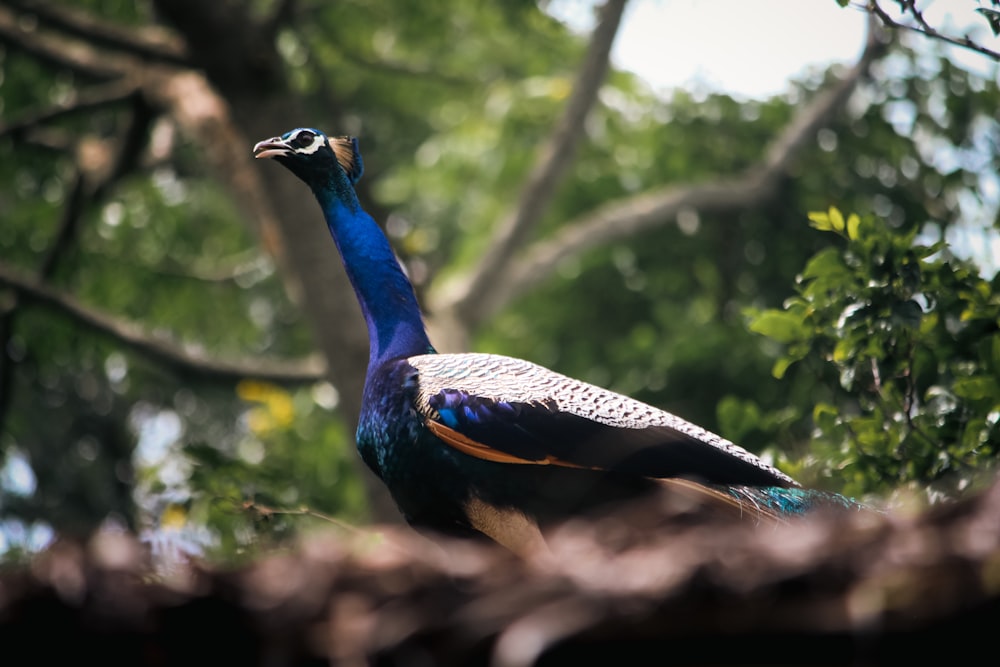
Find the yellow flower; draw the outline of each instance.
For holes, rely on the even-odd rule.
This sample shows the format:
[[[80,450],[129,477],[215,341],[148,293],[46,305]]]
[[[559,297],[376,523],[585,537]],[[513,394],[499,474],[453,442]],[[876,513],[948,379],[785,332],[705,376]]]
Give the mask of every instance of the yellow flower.
[[[295,414],[294,406],[291,395],[284,389],[274,384],[253,380],[244,380],[238,383],[236,390],[238,397],[245,401],[261,404],[248,412],[248,423],[251,430],[258,434],[281,428],[286,428],[293,422]]]

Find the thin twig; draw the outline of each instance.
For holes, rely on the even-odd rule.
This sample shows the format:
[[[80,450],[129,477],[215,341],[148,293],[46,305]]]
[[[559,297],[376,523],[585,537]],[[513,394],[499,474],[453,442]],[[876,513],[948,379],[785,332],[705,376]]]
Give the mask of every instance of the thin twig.
[[[241,507],[245,511],[251,511],[267,518],[274,516],[305,516],[319,519],[358,536],[371,536],[371,531],[359,527],[332,516],[307,507],[302,507],[295,509],[276,508],[260,504],[254,500],[250,499],[243,502]]]
[[[260,504],[250,499],[243,502],[241,506],[243,511],[253,512],[265,518],[269,518],[273,516],[301,516],[319,519],[355,536],[368,540],[374,538],[380,539],[380,546],[388,546],[402,553],[409,554],[410,550],[390,539],[383,533],[354,525],[322,512],[306,507],[295,509],[288,509],[276,508]]]
[[[902,29],[918,33],[947,43],[952,45],[971,50],[994,60],[1000,62],[1000,52],[992,50],[977,43],[967,36],[960,38],[944,34],[929,25],[922,13],[916,9],[914,3],[905,1],[900,3],[914,18],[917,24],[913,25],[897,21],[880,6],[877,0],[869,0],[864,8],[879,19],[886,26],[893,29]]]

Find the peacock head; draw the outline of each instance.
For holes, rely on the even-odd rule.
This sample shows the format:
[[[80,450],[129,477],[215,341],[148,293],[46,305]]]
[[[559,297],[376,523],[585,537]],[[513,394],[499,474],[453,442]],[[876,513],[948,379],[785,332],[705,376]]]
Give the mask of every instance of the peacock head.
[[[282,135],[258,142],[253,149],[255,158],[274,158],[313,188],[329,185],[332,177],[334,186],[343,177],[353,186],[363,175],[363,164],[356,137],[347,136],[329,137],[319,130],[308,128],[297,128]]]

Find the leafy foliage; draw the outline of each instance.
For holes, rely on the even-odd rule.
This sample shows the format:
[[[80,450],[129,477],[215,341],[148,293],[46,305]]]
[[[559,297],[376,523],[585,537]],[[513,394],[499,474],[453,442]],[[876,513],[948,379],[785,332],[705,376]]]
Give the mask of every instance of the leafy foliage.
[[[826,400],[811,402],[815,449],[801,466],[814,467],[814,474],[831,475],[834,470],[851,494],[884,493],[907,485],[953,496],[994,465],[1000,443],[1000,384],[997,379],[1000,368],[1000,294],[996,292],[997,279],[984,280],[974,265],[953,257],[943,241],[923,242],[915,229],[901,232],[877,216],[844,215],[834,207],[808,215],[814,228],[835,236],[838,241],[810,257],[798,279],[795,293],[781,309],[750,310],[750,329],[782,344],[785,350],[774,365],[773,374],[781,379],[792,364],[808,365],[826,378],[834,373],[838,381]]]
[[[329,409],[336,401],[336,391],[326,383],[293,392],[274,385],[247,379],[235,388],[242,404],[225,431],[202,431],[186,435],[178,451],[145,452],[137,494],[144,502],[144,516],[157,519],[143,526],[159,548],[204,553],[228,559],[248,558],[263,550],[280,546],[290,538],[317,525],[330,526],[329,521],[308,521],[305,516],[335,515],[345,522],[362,522],[366,513],[364,493],[350,463],[354,447]]]

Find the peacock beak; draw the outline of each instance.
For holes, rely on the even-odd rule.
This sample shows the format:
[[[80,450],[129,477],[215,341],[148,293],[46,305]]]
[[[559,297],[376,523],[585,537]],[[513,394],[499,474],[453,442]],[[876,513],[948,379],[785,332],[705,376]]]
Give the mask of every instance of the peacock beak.
[[[253,152],[255,158],[271,158],[279,156],[292,154],[293,150],[279,137],[274,137],[261,141],[254,145]]]

